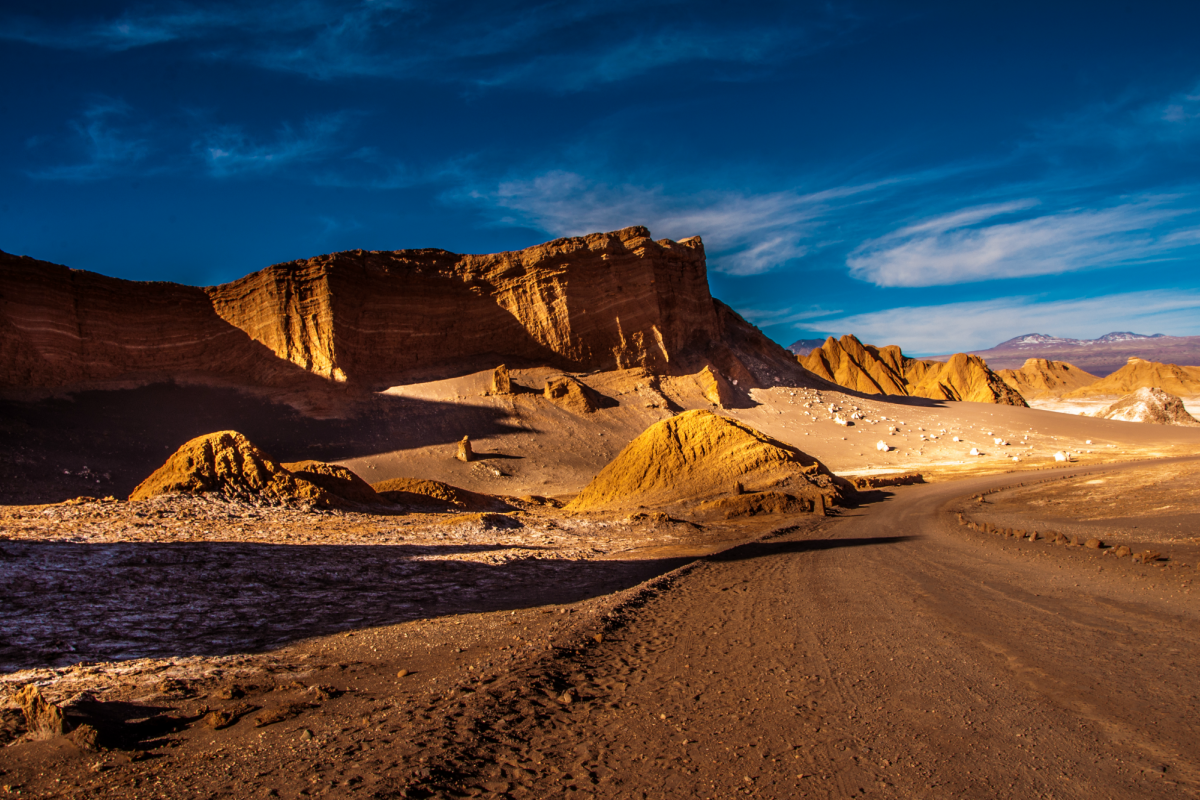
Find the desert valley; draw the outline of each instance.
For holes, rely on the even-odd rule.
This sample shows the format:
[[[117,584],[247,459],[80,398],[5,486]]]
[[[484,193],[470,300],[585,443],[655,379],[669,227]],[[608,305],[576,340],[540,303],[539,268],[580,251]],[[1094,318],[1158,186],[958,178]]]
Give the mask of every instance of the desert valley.
[[[846,335],[793,355],[711,295],[702,239],[656,240],[641,226],[486,256],[437,250],[351,251],[275,265],[218,287],[124,281],[23,257],[0,254],[0,584],[0,785],[11,796],[71,798],[290,797],[1179,797],[1200,795],[1196,700],[1200,493],[1200,370],[1131,356],[1105,376],[1038,355],[1003,370],[970,353],[923,360]]]

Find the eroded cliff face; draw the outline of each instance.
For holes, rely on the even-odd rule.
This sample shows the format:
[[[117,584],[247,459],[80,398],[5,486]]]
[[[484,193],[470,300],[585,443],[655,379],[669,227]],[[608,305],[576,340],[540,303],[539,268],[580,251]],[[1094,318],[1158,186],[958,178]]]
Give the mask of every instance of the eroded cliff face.
[[[561,239],[519,251],[485,255],[459,255],[440,250],[351,251],[273,266],[228,284],[208,288],[126,281],[0,253],[0,387],[69,388],[199,377],[274,386],[306,381],[374,388],[404,381],[405,377],[488,360],[537,363],[578,371],[642,367],[655,372],[697,370],[709,362],[749,386],[759,383],[755,373],[778,372],[791,356],[709,295],[703,245],[699,239],[654,241],[646,228],[635,227],[609,233]]]
[[[1025,406],[1025,401],[1018,392],[1008,385],[978,357],[961,353],[953,355],[946,363],[905,357],[898,346],[891,345],[880,348],[862,343],[853,335],[844,335],[839,341],[831,337],[808,355],[798,358],[802,366],[824,379],[861,393],[909,396],[941,400],[955,400]]]

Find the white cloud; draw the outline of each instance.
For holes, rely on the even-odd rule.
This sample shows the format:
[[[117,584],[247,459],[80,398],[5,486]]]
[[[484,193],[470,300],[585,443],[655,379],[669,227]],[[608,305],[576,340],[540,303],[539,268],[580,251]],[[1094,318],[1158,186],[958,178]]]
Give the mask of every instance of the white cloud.
[[[866,184],[807,194],[791,191],[751,194],[736,192],[709,192],[697,194],[669,194],[662,188],[623,184],[616,185],[594,182],[574,172],[554,170],[530,179],[501,182],[495,190],[474,190],[465,196],[501,210],[501,223],[528,224],[562,237],[611,230],[637,224],[649,227],[655,236],[678,239],[701,234],[708,252],[711,269],[737,276],[766,273],[806,254],[813,247],[812,236],[831,207],[882,185]]]
[[[1200,335],[1200,290],[1182,289],[1134,292],[1091,298],[1043,301],[1027,297],[1008,297],[989,300],[914,307],[900,307],[877,312],[826,318],[809,322],[807,328],[853,334],[863,341],[878,345],[899,344],[906,353],[938,354],[988,348],[1015,336],[1035,332],[1074,338],[1093,338],[1115,330],[1131,330],[1144,333],[1162,332],[1173,335]]]
[[[1038,201],[1028,200],[972,208],[924,221],[859,245],[846,260],[852,276],[885,287],[921,287],[1065,273],[1152,259],[1173,246],[1154,229],[1162,223],[1194,211],[1168,208],[1151,198],[1143,201],[1097,210],[1071,210],[1023,219],[979,223],[1011,216],[1036,206]]]

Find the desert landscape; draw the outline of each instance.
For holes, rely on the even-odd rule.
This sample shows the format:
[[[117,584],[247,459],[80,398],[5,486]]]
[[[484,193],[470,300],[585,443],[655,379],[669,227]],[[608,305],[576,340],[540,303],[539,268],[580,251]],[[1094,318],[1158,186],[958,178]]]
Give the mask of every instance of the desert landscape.
[[[0,11],[0,319],[0,800],[730,800],[1061,800],[1200,798],[1200,207],[1196,144],[1200,141],[1200,4],[1139,2],[1115,8],[852,1],[798,3],[316,0],[299,3],[172,0],[2,3]]]
[[[281,265],[210,290],[128,283],[6,255],[3,260],[5,504],[0,510],[3,791],[29,797],[499,797],[1183,796],[1200,790],[1190,702],[1200,549],[1193,498],[1200,473],[1200,427],[1182,418],[1122,421],[1033,409],[1022,394],[1063,396],[1105,381],[1043,359],[1012,375],[964,354],[939,367],[845,337],[796,358],[709,295],[702,241],[653,240],[639,227],[485,257],[439,251],[351,252]],[[1141,382],[1191,381],[1190,371],[1134,364],[1104,380],[1126,394]]]

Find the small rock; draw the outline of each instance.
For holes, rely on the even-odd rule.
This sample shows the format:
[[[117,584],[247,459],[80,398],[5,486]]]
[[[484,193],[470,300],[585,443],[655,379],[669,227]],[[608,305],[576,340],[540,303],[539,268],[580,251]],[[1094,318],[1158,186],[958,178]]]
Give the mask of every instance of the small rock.
[[[1132,550],[1127,546],[1124,545],[1116,547],[1113,551],[1113,555],[1120,557],[1126,557],[1132,555]]]
[[[474,458],[474,456],[468,436],[464,436],[458,445],[456,457],[459,461],[466,462],[471,462]]]
[[[402,669],[397,672],[397,678],[402,678],[406,677],[411,673],[406,669]]]
[[[1104,547],[1104,543],[1100,540],[1095,538],[1090,538],[1085,543],[1085,547],[1093,549],[1100,549]]]

